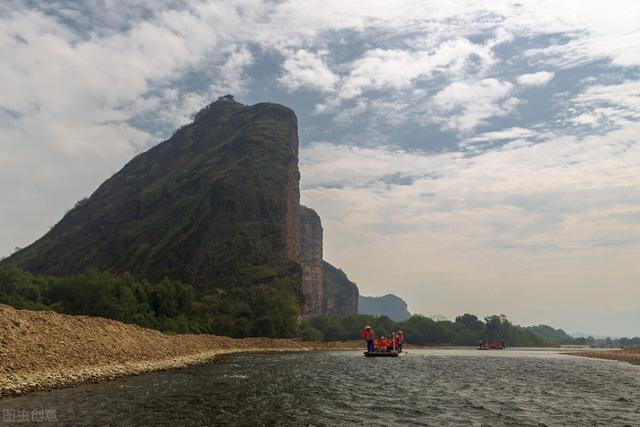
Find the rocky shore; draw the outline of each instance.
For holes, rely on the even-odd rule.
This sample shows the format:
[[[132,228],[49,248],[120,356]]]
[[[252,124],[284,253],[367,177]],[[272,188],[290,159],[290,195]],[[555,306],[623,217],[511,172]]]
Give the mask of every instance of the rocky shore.
[[[23,394],[32,391],[72,386],[88,382],[98,382],[126,376],[205,363],[220,355],[241,352],[270,352],[357,349],[361,349],[361,343],[334,343],[304,342],[299,340],[259,338],[235,339],[220,336],[187,334],[167,335],[160,332],[99,317],[72,316],[49,312],[18,310],[0,303],[0,397]]]
[[[631,363],[631,364],[640,365],[640,348],[631,348],[627,349],[604,351],[583,352],[565,353],[567,354],[575,356],[604,359],[614,360]]]

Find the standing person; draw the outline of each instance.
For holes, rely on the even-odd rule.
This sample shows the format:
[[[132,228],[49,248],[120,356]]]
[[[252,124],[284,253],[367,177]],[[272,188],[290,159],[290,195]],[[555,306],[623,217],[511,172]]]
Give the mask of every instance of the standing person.
[[[398,352],[402,352],[402,348],[404,341],[404,336],[403,331],[397,331],[396,334],[396,348]]]
[[[375,335],[373,329],[368,325],[366,326],[365,326],[362,332],[362,339],[366,340],[367,346],[367,351],[369,352],[373,352],[375,351],[374,344]]]

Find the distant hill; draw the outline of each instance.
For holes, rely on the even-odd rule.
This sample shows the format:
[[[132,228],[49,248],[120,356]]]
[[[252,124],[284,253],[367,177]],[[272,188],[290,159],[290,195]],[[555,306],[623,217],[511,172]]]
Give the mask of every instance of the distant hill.
[[[358,313],[362,314],[385,315],[396,321],[402,321],[411,317],[411,314],[408,310],[407,304],[404,300],[397,296],[392,294],[388,294],[380,297],[359,296]]]
[[[526,329],[542,337],[550,339],[560,344],[571,344],[574,342],[574,338],[561,329],[556,329],[550,326],[546,325],[536,325],[532,326],[526,327]]]

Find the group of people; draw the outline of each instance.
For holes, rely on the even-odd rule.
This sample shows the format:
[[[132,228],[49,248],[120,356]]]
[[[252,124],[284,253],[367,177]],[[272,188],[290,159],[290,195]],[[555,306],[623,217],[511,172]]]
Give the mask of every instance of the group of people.
[[[402,331],[393,332],[392,337],[388,338],[382,335],[378,340],[371,326],[368,325],[363,328],[362,335],[362,339],[366,341],[367,345],[367,352],[375,352],[379,351],[381,352],[396,351],[401,352],[404,341],[404,335]]]
[[[480,350],[492,350],[496,349],[499,350],[503,350],[506,348],[505,341],[500,341],[496,343],[492,344],[480,338],[477,342],[477,349]]]

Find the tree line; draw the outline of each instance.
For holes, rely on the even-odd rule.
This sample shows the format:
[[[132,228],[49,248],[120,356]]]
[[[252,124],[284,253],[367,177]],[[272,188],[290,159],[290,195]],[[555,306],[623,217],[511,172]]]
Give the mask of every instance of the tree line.
[[[300,328],[302,338],[312,340],[346,340],[359,339],[363,324],[368,324],[373,328],[377,336],[390,336],[393,331],[403,330],[407,343],[419,345],[452,345],[471,346],[476,345],[479,339],[487,340],[491,342],[503,341],[512,346],[551,346],[558,343],[552,339],[542,336],[528,329],[513,324],[503,315],[488,316],[483,321],[473,314],[466,314],[459,316],[453,321],[436,321],[428,317],[416,314],[404,321],[396,322],[386,316],[361,315],[363,314],[342,316],[318,316],[303,322]]]
[[[80,274],[62,277],[35,274],[24,271],[15,266],[0,268],[0,302],[19,309],[50,310],[66,314],[99,316],[172,333],[211,333],[239,338],[254,336],[277,337],[300,337],[305,340],[332,341],[359,339],[363,325],[370,324],[378,336],[390,336],[393,331],[403,330],[408,343],[420,345],[475,345],[480,338],[491,342],[504,341],[509,346],[553,346],[561,344],[579,344],[604,347],[623,346],[640,346],[640,337],[595,339],[591,337],[573,338],[562,330],[543,325],[524,327],[512,324],[504,315],[493,315],[481,319],[472,314],[464,314],[451,321],[437,321],[419,314],[401,322],[394,322],[390,317],[358,314],[338,316],[316,316],[298,324],[299,302],[289,291],[296,283],[284,283],[282,271],[245,271],[238,274],[234,286],[229,289],[216,289],[199,296],[191,285],[168,279],[155,283],[137,279],[127,273],[118,275],[92,269]]]
[[[492,315],[481,319],[472,314],[467,313],[457,317],[452,321],[436,321],[428,317],[417,314],[404,321],[396,322],[386,316],[363,315],[327,316],[317,316],[304,321],[300,327],[300,335],[305,340],[321,340],[330,341],[359,339],[363,325],[371,325],[377,336],[390,336],[393,331],[403,330],[407,343],[419,345],[448,345],[475,346],[480,339],[492,343],[504,341],[507,346],[544,347],[566,344],[582,344],[585,339],[572,337],[563,330],[544,325],[526,327],[515,325],[503,315]],[[587,339],[584,344],[596,346],[640,346],[640,337],[603,340]]]
[[[297,300],[278,286],[256,284],[246,279],[244,285],[231,290],[216,289],[204,295],[197,295],[192,286],[175,280],[165,279],[158,283],[151,283],[146,280],[138,280],[128,273],[118,275],[92,269],[80,274],[62,277],[33,274],[14,266],[0,268],[0,303],[10,305],[18,309],[49,310],[66,314],[99,316],[172,333],[211,333],[239,338],[253,336],[282,337],[293,337],[297,335]]]

